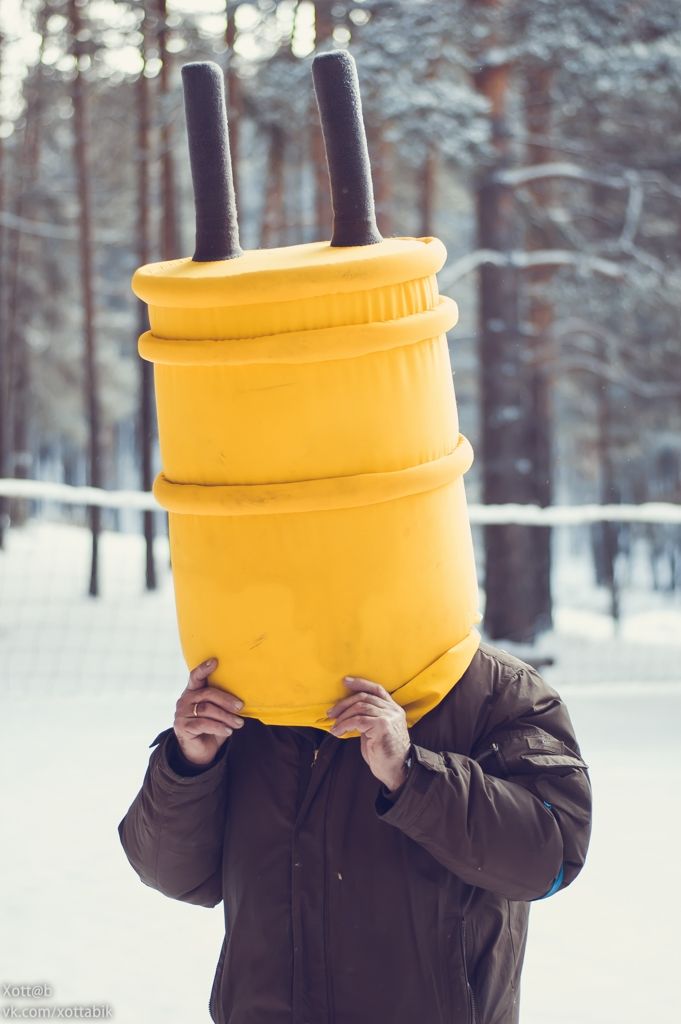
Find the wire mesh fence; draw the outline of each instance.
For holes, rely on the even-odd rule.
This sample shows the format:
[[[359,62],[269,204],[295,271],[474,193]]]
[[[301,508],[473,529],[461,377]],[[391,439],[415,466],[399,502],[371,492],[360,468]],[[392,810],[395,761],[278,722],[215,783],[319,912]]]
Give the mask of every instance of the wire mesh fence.
[[[6,529],[0,556],[0,678],[5,692],[28,688],[45,693],[176,692],[183,687],[186,674],[177,632],[165,515],[157,512],[154,551],[158,584],[152,592],[145,588],[145,541],[142,532],[143,510],[158,509],[151,494],[143,492],[107,492],[27,481],[0,481],[0,493],[26,502],[24,525]],[[492,641],[536,665],[547,679],[559,688],[667,687],[681,682],[681,508],[672,505],[532,508],[525,506],[469,506],[479,573],[481,611],[484,607],[483,530],[486,524],[510,522],[552,528],[552,565],[553,627],[530,646],[518,647],[502,639]],[[618,621],[613,620],[611,587],[598,580],[598,530],[603,521],[619,523],[615,584],[618,590]],[[100,550],[101,595],[87,597],[91,547],[86,508],[95,500],[104,510]]]

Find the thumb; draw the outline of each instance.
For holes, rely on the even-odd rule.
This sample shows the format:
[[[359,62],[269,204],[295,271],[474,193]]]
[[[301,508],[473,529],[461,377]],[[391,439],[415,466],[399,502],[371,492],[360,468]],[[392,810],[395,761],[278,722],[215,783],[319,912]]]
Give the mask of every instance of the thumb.
[[[195,690],[203,688],[207,685],[206,681],[211,673],[217,667],[217,659],[211,658],[194,668],[190,673],[189,680],[187,686],[187,690]]]

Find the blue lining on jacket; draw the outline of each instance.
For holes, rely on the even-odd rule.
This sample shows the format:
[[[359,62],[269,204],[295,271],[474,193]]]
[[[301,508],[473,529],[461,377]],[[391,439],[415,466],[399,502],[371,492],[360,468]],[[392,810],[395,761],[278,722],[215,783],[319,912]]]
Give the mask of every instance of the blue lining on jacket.
[[[554,894],[561,886],[564,876],[564,865],[561,865],[560,870],[556,878],[552,884],[549,890],[542,896],[536,899],[544,899]]]
[[[559,872],[548,891],[542,896],[535,899],[544,899],[554,894],[561,886],[564,876],[564,865],[562,864]],[[553,806],[549,801],[543,801],[544,805],[551,811]]]

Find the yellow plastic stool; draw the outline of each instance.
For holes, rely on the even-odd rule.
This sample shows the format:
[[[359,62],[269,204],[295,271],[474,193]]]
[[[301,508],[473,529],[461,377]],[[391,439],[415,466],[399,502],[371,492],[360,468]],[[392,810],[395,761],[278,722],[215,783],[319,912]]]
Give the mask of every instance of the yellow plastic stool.
[[[151,330],[140,337],[139,355],[153,363],[163,472],[155,479],[154,494],[169,514],[171,556],[181,645],[189,668],[213,654],[220,662],[210,681],[239,695],[245,702],[241,714],[269,724],[332,727],[325,710],[348,693],[341,677],[355,674],[381,683],[404,709],[411,726],[448,694],[466,670],[480,642],[477,582],[463,480],[474,453],[459,427],[445,332],[458,320],[456,303],[438,295],[436,276],[447,254],[436,238],[390,238],[369,246],[334,248],[326,242],[247,252],[238,259],[204,263],[183,259],[142,266],[133,277],[133,292],[148,303]]]

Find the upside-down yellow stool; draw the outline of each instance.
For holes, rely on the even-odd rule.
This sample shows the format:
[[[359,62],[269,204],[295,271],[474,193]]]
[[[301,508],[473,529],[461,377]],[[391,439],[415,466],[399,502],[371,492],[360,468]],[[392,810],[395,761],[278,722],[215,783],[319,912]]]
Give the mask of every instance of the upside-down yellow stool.
[[[314,74],[329,163],[335,220],[332,240],[243,253],[238,240],[220,68],[210,64],[185,65],[183,75],[197,218],[196,256],[142,266],[133,277],[133,292],[148,304],[150,329],[139,340],[140,357],[153,362],[162,470],[154,484],[154,495],[169,515],[171,560],[181,646],[189,668],[211,655],[219,659],[211,683],[237,693],[245,702],[240,714],[269,724],[332,727],[325,710],[347,694],[341,677],[354,674],[382,683],[413,725],[448,693],[465,672],[478,646],[478,592],[464,481],[474,453],[459,428],[446,333],[457,321],[456,303],[439,295],[436,277],[447,255],[438,238],[381,238],[375,224],[370,176],[354,61],[340,52],[315,59]]]

